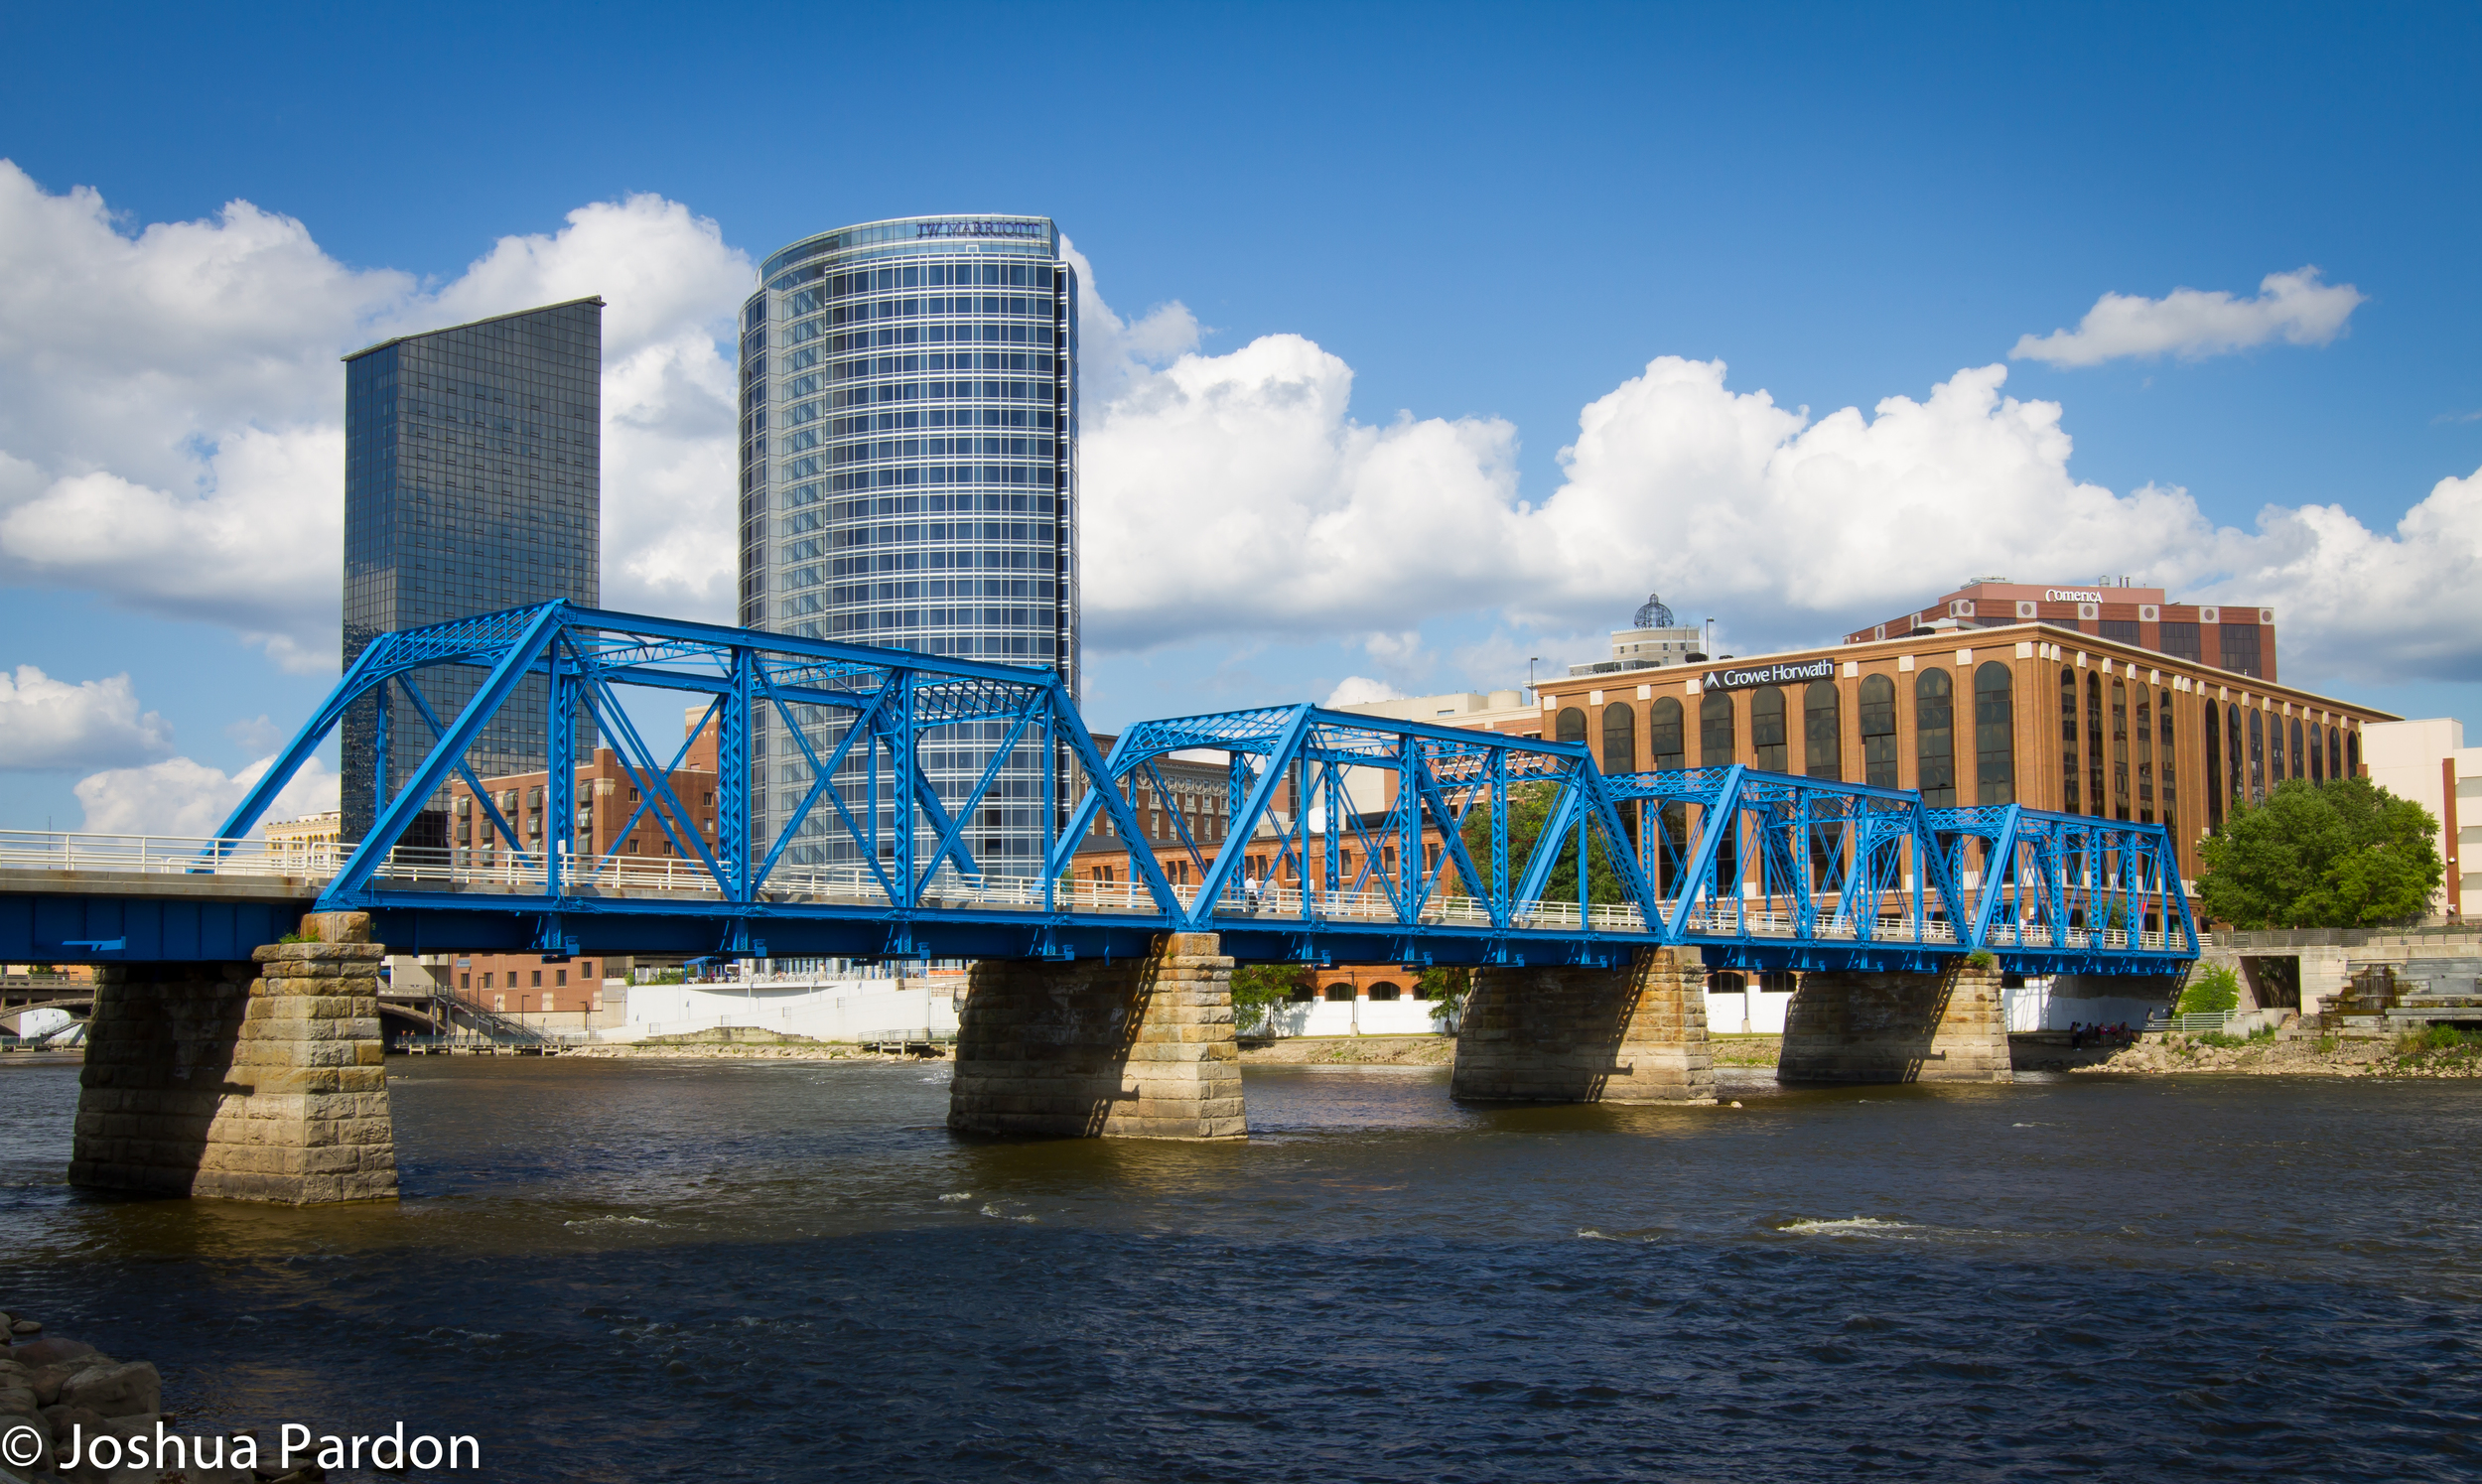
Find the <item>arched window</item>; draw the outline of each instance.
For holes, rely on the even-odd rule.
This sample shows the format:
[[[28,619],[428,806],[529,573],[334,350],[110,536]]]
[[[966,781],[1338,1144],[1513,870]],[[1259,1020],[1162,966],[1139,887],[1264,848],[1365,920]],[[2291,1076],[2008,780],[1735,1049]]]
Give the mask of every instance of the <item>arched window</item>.
[[[1746,993],[1747,981],[1743,974],[1731,971],[1708,971],[1708,993],[1734,995]]]
[[[2323,782],[2325,777],[2324,749],[2319,728],[2313,724],[2308,729],[2307,763],[2309,779],[2313,784]]]
[[[1349,983],[1333,983],[1324,988],[1324,999],[1330,1003],[1348,1003],[1355,999],[1353,988]]]
[[[1734,707],[1729,694],[1720,691],[1707,694],[1700,707],[1701,733],[1700,764],[1707,767],[1725,766],[1735,763]],[[1715,878],[1719,895],[1738,895],[1737,817],[1727,820],[1715,820],[1710,813],[1700,829],[1716,828],[1722,831],[1717,850]]]
[[[2290,770],[2290,777],[2297,779],[2304,777],[2304,763],[2302,755],[2304,743],[2302,723],[2296,718],[2290,725],[2291,753]]]
[[[1804,700],[1805,775],[1818,778],[1841,779],[1841,713],[1839,688],[1833,680],[1814,682],[1806,688]]]
[[[2327,730],[2327,740],[2326,746],[2328,761],[2328,774],[2331,779],[2343,776],[2343,755],[2339,731],[2331,725]]]
[[[1895,688],[1891,678],[1880,673],[1864,677],[1860,688],[1859,724],[1862,746],[1866,783],[1873,787],[1898,788],[1899,776]]]
[[[1729,766],[1735,762],[1734,706],[1728,693],[1719,691],[1707,693],[1700,707],[1701,738],[1700,766]]]
[[[2153,709],[2150,691],[2142,684],[2136,686],[2135,743],[2137,820],[2142,823],[2153,823],[2154,783]]]
[[[2269,753],[2268,785],[2271,790],[2286,779],[2284,721],[2272,715],[2267,718],[2269,739]]]
[[[1666,697],[1655,701],[1650,714],[1649,742],[1652,755],[1652,767],[1658,770],[1676,770],[1685,766],[1685,741],[1684,708],[1678,699]]]
[[[1789,771],[1788,744],[1784,695],[1780,687],[1759,687],[1751,694],[1751,724],[1754,767],[1770,771]]]
[[[2235,812],[2247,803],[2248,753],[2240,709],[2236,704],[2226,707],[2226,749],[2229,768],[2229,796]]]
[[[2106,782],[2108,770],[2105,736],[2106,732],[2101,675],[2090,670],[2086,684],[2086,753],[2090,813],[2096,817],[2107,817],[2110,811]]]
[[[1400,986],[1390,982],[1380,982],[1368,987],[1367,998],[1373,1002],[1394,1002],[1401,998]]]
[[[1917,789],[1925,806],[1954,807],[1956,800],[1953,730],[1952,680],[1944,667],[1933,665],[1919,672],[1915,685],[1916,753],[1915,772]]]
[[[2249,713],[2249,797],[2253,804],[2263,803],[2267,795],[2266,742],[2263,712],[2253,707]]]
[[[2014,801],[2013,774],[2012,668],[2003,662],[1990,661],[1978,666],[1975,673],[1975,743],[1977,767],[1977,800],[1980,805],[2004,805]]]
[[[2361,754],[2358,731],[2347,734],[2345,741],[2345,758],[2346,770],[2344,774],[2348,778],[2361,776]]]
[[[1678,699],[1667,697],[1655,700],[1650,712],[1649,739],[1653,769],[1678,770],[1686,766],[1685,709]],[[1687,850],[1687,806],[1676,802],[1662,805],[1658,811],[1669,848],[1647,853],[1655,868],[1652,874],[1659,891],[1670,891],[1681,861]]]
[[[1288,1003],[1304,1004],[1314,1003],[1315,993],[1310,986],[1297,984],[1289,991]]]
[[[2224,773],[2221,742],[2220,707],[2210,701],[2203,710],[2206,803],[2209,831],[2219,831],[2223,822],[2224,810],[2223,777]]]
[[[1586,735],[1585,712],[1579,708],[1569,707],[1558,711],[1555,723],[1555,742],[1584,743]]]
[[[2059,684],[2059,718],[2062,763],[2062,810],[2075,814],[2079,810],[2080,780],[2078,707],[2078,687],[2074,667],[2062,667]]]
[[[2174,760],[2172,692],[2166,689],[2159,692],[2157,712],[2160,748],[2159,786],[2162,820],[2177,849],[2179,839],[2176,822],[2176,780],[2177,768]]]
[[[2110,686],[2110,724],[2112,782],[2112,805],[2110,816],[2126,822],[2133,818],[2128,698],[2126,680],[2115,675]]]
[[[1637,771],[1635,738],[1635,710],[1627,703],[1615,703],[1604,707],[1601,719],[1601,768],[1607,774]]]

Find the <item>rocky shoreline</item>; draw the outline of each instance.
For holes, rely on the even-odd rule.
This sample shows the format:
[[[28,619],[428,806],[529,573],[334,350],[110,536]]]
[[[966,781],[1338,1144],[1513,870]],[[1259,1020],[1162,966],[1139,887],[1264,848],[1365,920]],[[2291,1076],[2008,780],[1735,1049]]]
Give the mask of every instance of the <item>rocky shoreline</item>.
[[[250,1430],[189,1431],[162,1409],[162,1379],[153,1363],[122,1362],[81,1341],[45,1334],[43,1323],[18,1310],[0,1311],[0,1329],[8,1338],[0,1357],[0,1480],[13,1484],[310,1484],[326,1476],[315,1464],[275,1470],[273,1445]]]
[[[2134,1045],[2108,1050],[2097,1048],[2095,1056],[2061,1068],[2075,1074],[2104,1073],[2149,1075],[2223,1073],[2415,1079],[2452,1079],[2482,1077],[2482,1047],[2432,1048],[2418,1043],[2419,1037],[2387,1040],[2295,1034],[2222,1044],[2175,1032],[2142,1037]]]

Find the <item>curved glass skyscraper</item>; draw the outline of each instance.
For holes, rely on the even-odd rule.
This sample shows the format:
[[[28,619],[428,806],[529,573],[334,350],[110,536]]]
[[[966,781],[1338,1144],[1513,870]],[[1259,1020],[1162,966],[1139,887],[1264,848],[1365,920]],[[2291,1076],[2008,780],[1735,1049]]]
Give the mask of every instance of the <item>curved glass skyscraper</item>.
[[[741,620],[744,626],[982,660],[1047,666],[1078,686],[1078,574],[1075,561],[1076,285],[1047,217],[936,215],[850,226],[798,241],[766,259],[741,321]],[[981,868],[1015,876],[1039,870],[1041,772],[1032,767],[998,781],[967,838]],[[798,807],[808,779],[798,743],[772,714],[753,727],[772,766],[752,805],[758,839],[771,840]],[[944,737],[925,763],[944,798],[968,794],[989,755]],[[851,860],[842,830],[813,817],[785,859],[799,865]],[[833,744],[825,719],[810,738]]]

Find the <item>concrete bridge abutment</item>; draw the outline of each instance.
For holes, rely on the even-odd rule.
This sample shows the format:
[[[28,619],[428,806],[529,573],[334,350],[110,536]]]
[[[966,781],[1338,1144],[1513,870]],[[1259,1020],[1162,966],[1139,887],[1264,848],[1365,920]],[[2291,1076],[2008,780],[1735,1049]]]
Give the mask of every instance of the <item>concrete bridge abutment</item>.
[[[300,1204],[394,1199],[398,1180],[376,1000],[384,946],[370,942],[364,913],[315,913],[302,918],[304,942],[264,945],[245,963],[151,963],[105,966],[98,973],[73,1137],[69,1183],[99,1190]]]
[[[1803,972],[1789,1005],[1777,1075],[1780,1082],[1862,1084],[1921,1082],[2006,1083],[2013,1081],[2000,973],[1997,965],[1981,966],[1959,957],[1940,973]]]
[[[962,1133],[1200,1140],[1246,1137],[1242,1083],[1231,1002],[1232,959],[1221,955],[1218,934],[1164,934],[1159,949],[1142,960],[1064,962],[984,960],[970,966],[951,1092],[950,1129]]]
[[[1640,949],[1626,968],[1548,967],[1476,969],[1459,1024],[1450,1093],[1457,1100],[1707,1104],[1717,1100],[1706,1022],[1705,972],[1697,949]]]

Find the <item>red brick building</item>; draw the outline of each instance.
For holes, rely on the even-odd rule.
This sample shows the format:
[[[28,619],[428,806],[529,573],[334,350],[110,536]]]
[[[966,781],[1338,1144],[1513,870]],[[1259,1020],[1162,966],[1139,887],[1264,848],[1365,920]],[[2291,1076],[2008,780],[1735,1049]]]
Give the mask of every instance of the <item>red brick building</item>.
[[[1910,789],[1939,806],[2010,803],[2169,826],[2189,877],[2199,869],[2195,843],[2240,801],[2262,799],[2277,781],[2362,773],[2362,728],[2395,716],[2148,647],[2039,620],[1984,626],[1979,610],[1972,622],[1764,656],[1543,681],[1540,720],[1498,726],[1590,744],[1604,772],[1730,764]],[[2275,669],[2271,625],[2260,624],[2265,669]]]
[[[2187,665],[2217,668],[2271,682],[2277,678],[2274,609],[2255,606],[2167,604],[2165,590],[2102,584],[2034,586],[1988,578],[1961,588],[1920,609],[1846,635],[1845,643],[1856,644],[1904,637],[1926,628],[1935,631],[2007,626],[2030,621],[2143,649]]]
[[[713,851],[717,844],[718,732],[711,724],[698,733],[666,784],[687,816],[669,815],[610,747],[598,748],[590,761],[577,765],[570,847],[576,859],[589,862],[609,852],[624,862],[696,861],[695,853],[680,850],[694,837]],[[586,956],[567,963],[546,961],[538,954],[472,954],[425,966],[430,974],[447,976],[450,987],[490,1010],[526,1013],[600,1011],[603,977],[624,975],[628,961]],[[483,785],[529,855],[542,852],[546,837],[558,838],[559,824],[548,817],[548,774],[537,771],[483,778]],[[448,843],[457,867],[483,871],[511,861],[506,838],[499,836],[462,777],[449,788]],[[704,707],[685,715],[684,734],[704,717]]]

